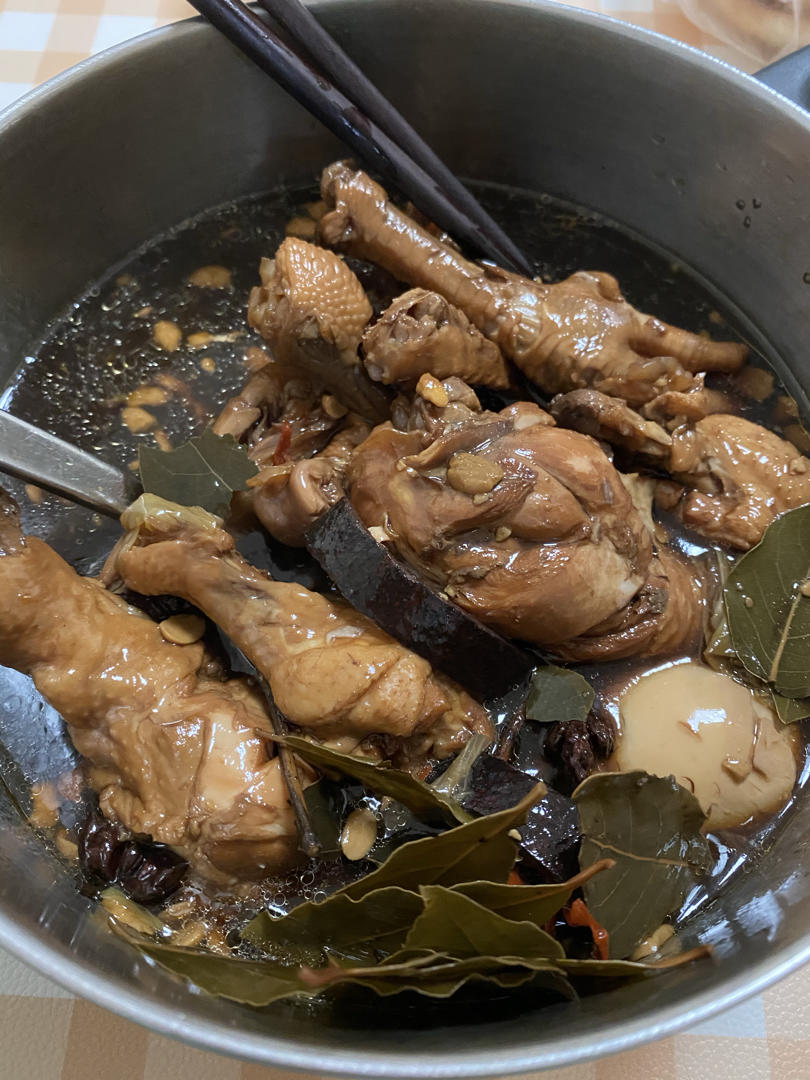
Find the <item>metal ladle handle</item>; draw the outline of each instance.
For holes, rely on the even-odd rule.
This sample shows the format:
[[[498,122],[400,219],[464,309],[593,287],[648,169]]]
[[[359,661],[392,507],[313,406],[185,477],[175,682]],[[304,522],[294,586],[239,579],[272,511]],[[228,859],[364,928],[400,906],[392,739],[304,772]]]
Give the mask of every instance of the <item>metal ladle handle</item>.
[[[0,411],[0,470],[117,519],[142,490],[136,479],[115,466],[110,465],[43,430],[4,411]]]

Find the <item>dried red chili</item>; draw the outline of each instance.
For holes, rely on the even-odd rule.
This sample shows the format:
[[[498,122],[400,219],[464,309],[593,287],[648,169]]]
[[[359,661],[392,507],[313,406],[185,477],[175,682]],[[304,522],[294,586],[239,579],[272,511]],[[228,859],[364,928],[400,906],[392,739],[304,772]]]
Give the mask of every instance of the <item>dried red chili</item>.
[[[287,456],[291,443],[292,430],[291,425],[288,421],[282,421],[280,429],[280,434],[278,443],[272,458],[273,465],[283,465],[287,460]]]
[[[592,916],[583,900],[575,899],[563,913],[568,925],[574,927],[587,927],[592,934],[596,959],[605,960],[609,959],[609,935],[607,930]]]

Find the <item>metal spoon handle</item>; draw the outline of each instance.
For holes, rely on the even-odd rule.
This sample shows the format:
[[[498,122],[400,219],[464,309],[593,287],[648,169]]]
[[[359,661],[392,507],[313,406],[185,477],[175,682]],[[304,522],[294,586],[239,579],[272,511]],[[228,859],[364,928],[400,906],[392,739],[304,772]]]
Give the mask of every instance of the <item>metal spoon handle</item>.
[[[103,513],[117,518],[141,491],[135,478],[62,440],[4,411],[0,411],[0,470]]]

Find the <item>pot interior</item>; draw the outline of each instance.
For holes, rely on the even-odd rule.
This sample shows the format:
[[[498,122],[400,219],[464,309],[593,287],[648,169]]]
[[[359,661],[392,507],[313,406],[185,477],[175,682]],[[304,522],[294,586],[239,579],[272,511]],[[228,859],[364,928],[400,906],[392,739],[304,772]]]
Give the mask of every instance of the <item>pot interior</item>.
[[[810,273],[810,213],[802,180],[810,174],[810,124],[749,80],[687,50],[606,20],[535,3],[447,0],[443,3],[347,0],[318,6],[324,21],[457,172],[464,176],[556,196],[604,215],[647,240],[648,247],[630,246],[621,265],[599,265],[631,283],[631,299],[693,329],[701,329],[701,296],[710,298],[772,364],[806,413],[810,377],[804,352]],[[203,997],[147,963],[107,932],[61,862],[23,825],[7,792],[0,790],[0,939],[25,959],[97,1001],[157,1029],[238,1056],[319,1070],[399,1076],[487,1074],[567,1063],[670,1031],[752,991],[810,954],[809,858],[801,851],[810,811],[802,797],[778,829],[771,849],[690,922],[690,933],[715,945],[717,960],[564,1007],[488,1008],[486,1025],[462,1009],[437,1024],[422,1010],[334,1015],[328,1023],[292,1007],[258,1011]],[[308,184],[342,149],[319,126],[212,31],[195,21],[139,39],[57,80],[0,124],[0,387],[11,384],[15,371],[66,305],[146,241],[210,207],[279,186]],[[13,779],[59,771],[71,757],[57,717],[18,675],[1,671],[0,721]],[[551,274],[566,272],[565,232],[539,230],[532,246]],[[667,286],[669,261],[681,261],[702,278],[697,292]],[[52,523],[40,523],[63,551],[74,543],[66,529],[54,536]],[[683,312],[652,306],[676,299]],[[597,243],[582,259],[602,257]],[[488,188],[496,204],[504,192]]]

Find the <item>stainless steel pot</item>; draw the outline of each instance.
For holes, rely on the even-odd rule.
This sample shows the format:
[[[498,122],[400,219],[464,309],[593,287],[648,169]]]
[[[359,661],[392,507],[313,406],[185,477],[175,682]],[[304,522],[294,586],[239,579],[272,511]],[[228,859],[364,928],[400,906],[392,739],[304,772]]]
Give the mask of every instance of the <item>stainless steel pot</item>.
[[[601,211],[658,243],[704,275],[739,311],[743,322],[807,411],[810,382],[810,118],[798,107],[750,78],[682,45],[595,15],[529,0],[341,0],[317,4],[318,13],[458,173],[556,194]],[[72,990],[157,1031],[243,1058],[324,1072],[393,1077],[481,1076],[570,1064],[671,1033],[751,995],[810,959],[810,857],[804,839],[810,824],[810,806],[804,799],[765,858],[733,881],[719,903],[698,918],[691,930],[717,946],[716,960],[570,1006],[492,1018],[476,1015],[454,1025],[415,1029],[408,1025],[327,1026],[285,1010],[256,1011],[207,998],[147,964],[100,926],[62,867],[45,852],[0,794],[0,944]],[[81,65],[43,87],[0,118],[0,388],[55,312],[135,246],[197,211],[243,194],[311,177],[341,149],[322,129],[203,23],[192,21],[147,35]],[[770,72],[799,94],[807,92],[807,63]]]

